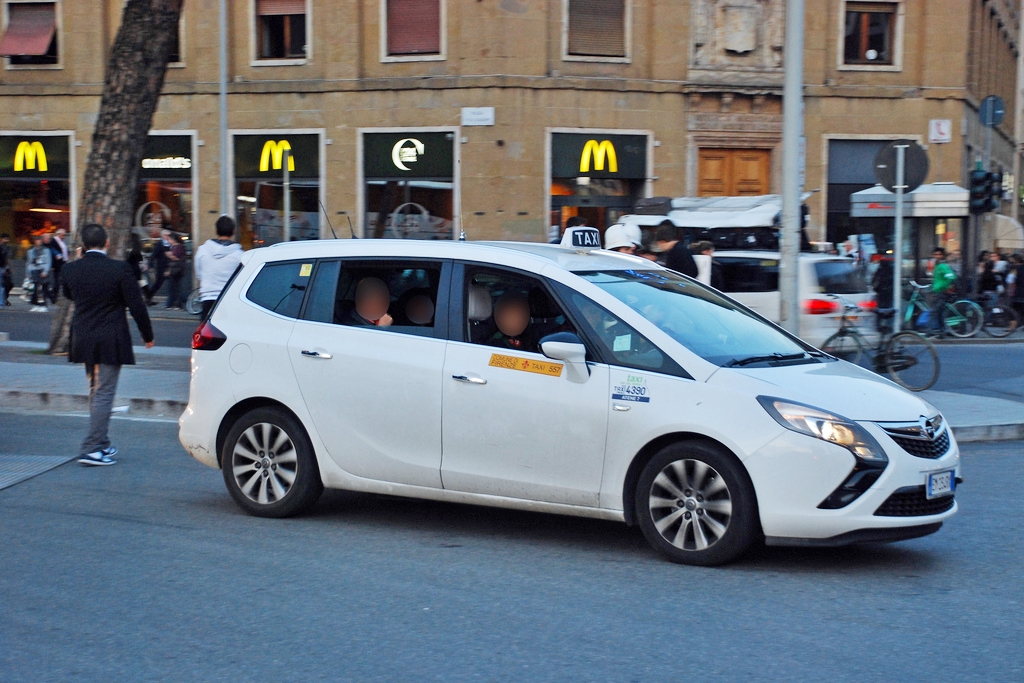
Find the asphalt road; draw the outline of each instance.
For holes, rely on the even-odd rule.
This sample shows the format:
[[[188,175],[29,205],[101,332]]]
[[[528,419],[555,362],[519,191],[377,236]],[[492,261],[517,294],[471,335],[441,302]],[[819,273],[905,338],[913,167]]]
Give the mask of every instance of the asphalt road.
[[[123,454],[114,468],[82,468],[73,462],[0,492],[0,679],[7,681],[125,680],[177,681],[308,680],[680,681],[685,680],[1021,680],[1024,676],[1024,566],[1021,549],[1024,514],[1017,485],[1024,477],[1021,443],[967,445],[959,513],[936,535],[899,544],[836,550],[765,549],[727,568],[703,569],[672,565],[649,551],[638,532],[616,523],[330,492],[309,517],[275,521],[246,517],[229,499],[218,473],[190,460],[176,443],[174,424],[118,419],[111,431]],[[85,424],[82,418],[0,413],[0,454],[72,454]]]
[[[16,300],[13,306],[0,310],[0,332],[8,332],[12,341],[48,342],[53,311],[46,313],[33,313],[27,310],[28,305]],[[192,335],[198,325],[199,317],[193,317],[180,313],[176,314],[178,318],[166,318],[161,310],[155,306],[149,309],[152,321],[156,343],[160,346],[190,348]],[[128,319],[134,345],[141,345],[142,341],[134,322]]]

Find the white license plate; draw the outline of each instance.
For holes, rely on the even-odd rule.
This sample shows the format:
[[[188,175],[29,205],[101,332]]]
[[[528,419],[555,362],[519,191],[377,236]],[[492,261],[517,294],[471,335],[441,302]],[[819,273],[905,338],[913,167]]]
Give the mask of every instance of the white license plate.
[[[926,482],[926,498],[931,499],[953,495],[955,490],[955,470],[949,470],[947,471],[937,472],[928,474]]]

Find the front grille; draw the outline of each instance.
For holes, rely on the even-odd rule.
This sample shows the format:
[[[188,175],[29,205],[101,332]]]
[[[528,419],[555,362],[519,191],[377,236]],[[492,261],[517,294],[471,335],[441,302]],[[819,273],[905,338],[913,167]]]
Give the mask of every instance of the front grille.
[[[941,416],[936,416],[927,421],[923,418],[917,422],[909,423],[880,423],[879,426],[902,448],[908,453],[916,457],[931,459],[936,459],[946,454],[950,447],[949,425],[944,422]]]
[[[954,495],[931,499],[926,498],[926,488],[922,485],[901,488],[896,491],[875,511],[874,516],[901,517],[911,517],[935,515],[950,510],[954,504]]]

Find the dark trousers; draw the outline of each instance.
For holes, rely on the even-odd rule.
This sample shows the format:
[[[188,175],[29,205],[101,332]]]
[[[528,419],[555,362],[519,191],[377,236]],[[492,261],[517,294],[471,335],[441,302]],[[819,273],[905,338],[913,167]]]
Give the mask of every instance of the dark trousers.
[[[109,423],[121,367],[120,365],[86,364],[85,369],[89,384],[89,429],[81,447],[81,453],[86,454],[98,452],[109,447],[110,443],[108,432]]]
[[[44,277],[41,270],[32,272],[32,279],[34,286],[31,298],[31,305],[45,305],[47,300],[51,298],[49,290],[49,277]]]
[[[151,303],[153,299],[159,292],[166,279],[166,266],[162,267],[157,267],[155,280],[152,286],[147,289],[146,296],[147,302]]]

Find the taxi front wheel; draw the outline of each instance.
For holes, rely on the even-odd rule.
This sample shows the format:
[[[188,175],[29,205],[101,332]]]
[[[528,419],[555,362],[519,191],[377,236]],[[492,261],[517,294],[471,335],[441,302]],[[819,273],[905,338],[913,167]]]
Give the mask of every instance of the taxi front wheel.
[[[223,475],[228,491],[237,503],[250,514],[265,517],[286,517],[301,513],[311,507],[322,493],[323,488],[312,445],[302,425],[290,414],[280,409],[267,407],[255,409],[243,415],[235,422],[226,438],[221,460]]]
[[[658,452],[646,465],[639,478],[636,499],[636,518],[645,537],[652,546],[671,560],[686,564],[708,566],[722,564],[738,558],[754,543],[759,533],[756,497],[751,483],[741,464],[730,454],[712,444],[700,442],[685,442],[670,445]]]

